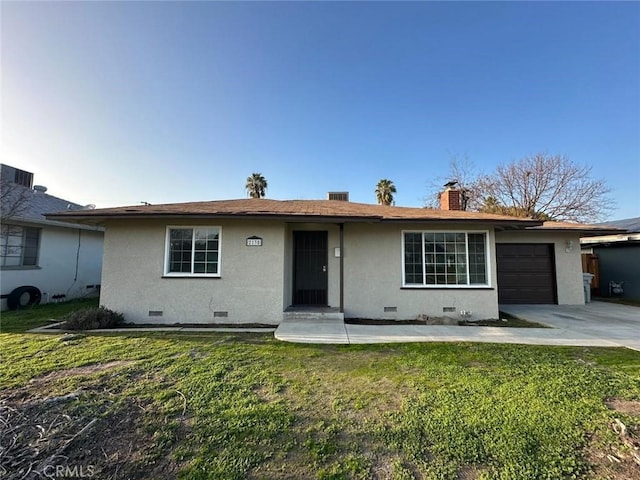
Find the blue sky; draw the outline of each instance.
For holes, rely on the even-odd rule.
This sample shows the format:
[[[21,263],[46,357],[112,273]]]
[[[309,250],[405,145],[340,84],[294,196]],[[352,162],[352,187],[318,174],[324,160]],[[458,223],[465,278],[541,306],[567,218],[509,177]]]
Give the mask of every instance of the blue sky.
[[[154,203],[242,198],[246,176],[259,171],[269,180],[269,199],[323,199],[328,191],[350,191],[352,201],[375,203],[374,188],[379,178],[391,178],[397,186],[397,205],[421,206],[434,178],[446,176],[452,157],[467,157],[481,172],[540,151],[565,155],[575,162],[593,166],[593,177],[606,179],[618,204],[610,219],[640,216],[640,3],[398,2],[121,2],[1,2],[2,162],[36,173],[36,183],[48,186],[51,194],[101,207],[149,202]]]

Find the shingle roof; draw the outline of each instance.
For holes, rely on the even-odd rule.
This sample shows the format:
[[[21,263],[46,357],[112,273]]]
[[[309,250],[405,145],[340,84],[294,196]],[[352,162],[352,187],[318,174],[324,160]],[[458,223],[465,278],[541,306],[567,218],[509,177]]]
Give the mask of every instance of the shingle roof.
[[[602,224],[585,224],[569,222],[545,221],[543,225],[528,227],[527,230],[540,231],[577,231],[584,235],[599,235],[621,233],[625,230]]]
[[[449,211],[421,208],[400,207],[327,200],[298,200],[239,199],[231,200],[132,206],[78,211],[68,211],[47,214],[47,218],[63,221],[77,221],[81,223],[100,223],[113,218],[186,217],[219,217],[280,218],[292,221],[319,220],[344,221],[382,221],[387,222],[410,221],[450,221],[496,223],[504,223],[522,226],[540,225],[540,222],[529,219],[483,213],[460,211]]]
[[[640,217],[636,217],[632,218],[624,219],[612,221],[596,224],[599,226],[609,227],[608,226],[624,229],[629,233],[640,233]]]
[[[12,184],[12,189],[5,200],[9,203],[16,201],[15,198],[22,196],[24,200],[23,206],[15,216],[24,220],[29,220],[44,221],[46,213],[54,211],[73,211],[84,210],[83,206],[48,194],[15,184]]]

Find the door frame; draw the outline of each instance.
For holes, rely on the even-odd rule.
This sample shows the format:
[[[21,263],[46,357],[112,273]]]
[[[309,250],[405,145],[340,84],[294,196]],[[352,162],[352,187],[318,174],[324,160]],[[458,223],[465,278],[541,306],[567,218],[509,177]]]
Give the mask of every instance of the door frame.
[[[329,234],[328,230],[292,230],[292,300],[291,304],[294,306],[305,306],[324,307],[328,306],[329,284],[329,267],[328,246]],[[322,280],[322,288],[318,290],[323,291],[322,295],[324,302],[299,302],[298,289],[298,246],[299,238],[304,235],[315,234],[324,238],[324,247],[322,259],[324,270],[317,278]]]

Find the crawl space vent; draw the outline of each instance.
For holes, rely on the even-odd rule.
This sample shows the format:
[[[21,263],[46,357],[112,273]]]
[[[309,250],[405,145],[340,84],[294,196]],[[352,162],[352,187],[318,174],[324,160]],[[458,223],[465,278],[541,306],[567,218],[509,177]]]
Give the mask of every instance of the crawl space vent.
[[[384,311],[385,313],[392,312],[397,312],[397,307],[393,306],[387,306],[389,307],[384,307]]]
[[[215,311],[213,315],[214,317],[215,318],[225,317],[224,318],[228,317],[228,312],[226,311]]]
[[[151,317],[159,317],[163,316],[163,311],[157,311],[151,310],[148,312],[148,316]]]
[[[454,307],[443,307],[443,312],[456,312],[456,308]]]

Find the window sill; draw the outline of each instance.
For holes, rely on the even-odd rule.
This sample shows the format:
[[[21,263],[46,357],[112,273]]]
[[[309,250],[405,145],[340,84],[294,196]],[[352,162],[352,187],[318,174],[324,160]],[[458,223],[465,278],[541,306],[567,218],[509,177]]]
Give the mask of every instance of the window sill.
[[[27,270],[39,270],[43,267],[37,266],[2,266],[0,269],[2,271],[8,271]]]
[[[495,290],[495,288],[491,286],[464,286],[404,286],[400,287],[401,290]]]
[[[222,279],[221,275],[168,275],[164,275],[160,278],[167,279]]]

